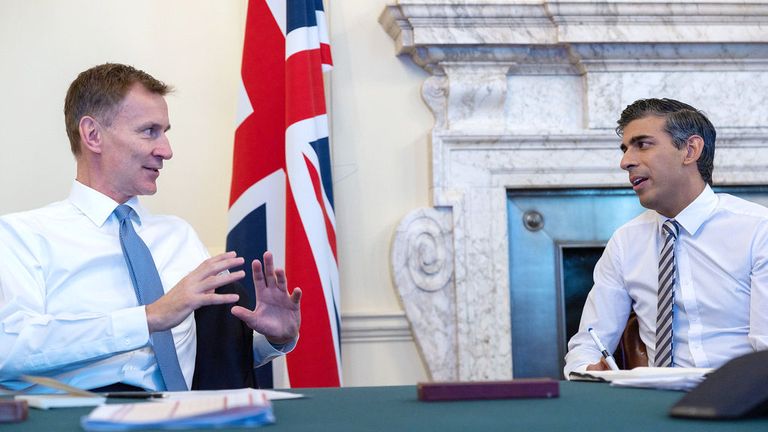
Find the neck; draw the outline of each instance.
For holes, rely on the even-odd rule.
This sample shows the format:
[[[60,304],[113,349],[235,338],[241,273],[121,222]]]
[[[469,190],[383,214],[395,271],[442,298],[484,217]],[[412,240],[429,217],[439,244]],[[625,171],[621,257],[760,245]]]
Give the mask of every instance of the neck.
[[[698,179],[679,189],[679,193],[677,197],[668,207],[657,209],[658,213],[668,218],[674,218],[694,201],[698,198],[700,194],[704,191],[706,184],[699,176]]]
[[[111,188],[108,182],[98,180],[109,178],[99,174],[98,170],[94,170],[91,165],[84,163],[78,160],[77,167],[76,180],[82,184],[107,196],[119,204],[123,204],[129,200],[132,196],[127,196],[114,192],[113,188]]]

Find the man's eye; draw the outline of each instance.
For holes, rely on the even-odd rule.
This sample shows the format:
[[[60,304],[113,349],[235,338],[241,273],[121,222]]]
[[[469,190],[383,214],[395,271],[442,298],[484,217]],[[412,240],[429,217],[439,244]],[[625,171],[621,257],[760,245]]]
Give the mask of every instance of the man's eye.
[[[157,135],[157,129],[155,128],[148,128],[144,130],[143,129],[143,134],[148,137],[153,138]]]

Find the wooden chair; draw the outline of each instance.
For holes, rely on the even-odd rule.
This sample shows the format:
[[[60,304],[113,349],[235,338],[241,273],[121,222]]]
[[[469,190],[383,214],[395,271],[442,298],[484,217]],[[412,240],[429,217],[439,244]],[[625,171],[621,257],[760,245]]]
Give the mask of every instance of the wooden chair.
[[[648,357],[646,347],[642,341],[639,334],[639,324],[634,310],[630,315],[616,351],[615,355],[617,363],[621,369],[630,369],[641,366],[648,366]]]

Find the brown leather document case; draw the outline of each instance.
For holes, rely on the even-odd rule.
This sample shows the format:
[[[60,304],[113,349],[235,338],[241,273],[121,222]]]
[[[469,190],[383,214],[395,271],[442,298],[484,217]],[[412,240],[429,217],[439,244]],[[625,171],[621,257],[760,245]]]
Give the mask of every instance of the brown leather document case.
[[[28,413],[28,406],[26,401],[4,400],[0,400],[0,423],[9,422],[19,422],[27,419]]]
[[[559,382],[548,378],[520,379],[506,381],[474,382],[443,382],[421,383],[417,384],[418,399],[422,401],[439,401],[485,399],[532,398],[554,398],[559,396]]]

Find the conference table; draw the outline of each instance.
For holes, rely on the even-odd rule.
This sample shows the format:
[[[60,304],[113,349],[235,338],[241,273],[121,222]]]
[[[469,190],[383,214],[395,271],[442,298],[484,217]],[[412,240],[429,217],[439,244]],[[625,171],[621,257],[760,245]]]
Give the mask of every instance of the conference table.
[[[418,400],[415,386],[364,387],[299,389],[289,391],[304,394],[304,398],[273,402],[276,424],[262,427],[268,432],[291,431],[566,431],[676,431],[768,431],[768,417],[723,421],[678,419],[667,416],[668,409],[684,395],[679,392],[644,389],[615,388],[605,383],[579,382],[560,382],[560,397],[548,399],[520,399],[438,402],[422,402]],[[62,432],[81,431],[79,419],[90,412],[91,408],[68,408],[47,410],[30,409],[28,421],[0,424],[0,431]]]

